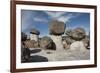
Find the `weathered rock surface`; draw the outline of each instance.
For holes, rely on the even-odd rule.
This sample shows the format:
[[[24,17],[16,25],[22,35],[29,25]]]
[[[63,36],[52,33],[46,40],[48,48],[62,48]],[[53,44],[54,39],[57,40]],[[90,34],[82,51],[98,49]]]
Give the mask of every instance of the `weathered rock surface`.
[[[25,43],[25,45],[29,48],[34,48],[39,47],[38,44],[39,43],[33,40],[27,40],[23,42]]]
[[[24,42],[21,42],[21,62],[24,62],[28,60],[30,56],[30,51],[28,47],[26,46]]]
[[[76,41],[70,38],[72,37],[67,36],[63,36],[62,38],[63,42],[63,45],[64,49],[70,49],[70,45],[74,42]]]
[[[53,20],[52,22],[51,20],[50,29],[50,34],[59,35],[64,34],[65,28],[65,24],[63,22],[55,20]]]
[[[30,40],[33,40],[38,42],[38,37],[39,39],[38,35],[34,34],[30,34]]]
[[[78,41],[84,39],[86,37],[86,33],[84,29],[85,28],[78,27],[74,29],[69,32],[65,31],[67,32],[65,33],[73,39]]]
[[[52,39],[56,46],[56,50],[63,50],[63,47],[62,36],[56,35],[50,35],[51,39]]]
[[[70,46],[70,50],[75,51],[85,51],[86,49],[83,42],[81,41],[75,41],[77,42],[73,42]]]
[[[46,36],[42,38],[41,37],[40,43],[40,47],[46,49],[50,49],[55,50],[56,48],[55,44],[51,38]]]

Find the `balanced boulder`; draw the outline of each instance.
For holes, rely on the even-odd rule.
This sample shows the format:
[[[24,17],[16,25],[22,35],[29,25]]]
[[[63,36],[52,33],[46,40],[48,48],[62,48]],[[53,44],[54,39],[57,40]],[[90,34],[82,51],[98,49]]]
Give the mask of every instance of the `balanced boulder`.
[[[30,33],[38,35],[41,33],[36,29],[34,27]]]
[[[50,34],[59,35],[64,34],[65,28],[65,26],[63,22],[55,20],[52,20],[50,24]]]

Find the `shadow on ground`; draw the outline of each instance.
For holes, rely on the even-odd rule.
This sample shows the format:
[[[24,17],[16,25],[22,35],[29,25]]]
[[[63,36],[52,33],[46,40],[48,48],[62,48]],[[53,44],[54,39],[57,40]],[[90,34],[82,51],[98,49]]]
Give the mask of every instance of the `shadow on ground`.
[[[41,49],[33,49],[35,50],[31,50],[30,53],[36,53],[41,51]]]
[[[26,63],[35,62],[48,62],[48,59],[45,57],[37,55],[33,55],[35,56],[30,56],[26,61],[22,61],[22,63]]]

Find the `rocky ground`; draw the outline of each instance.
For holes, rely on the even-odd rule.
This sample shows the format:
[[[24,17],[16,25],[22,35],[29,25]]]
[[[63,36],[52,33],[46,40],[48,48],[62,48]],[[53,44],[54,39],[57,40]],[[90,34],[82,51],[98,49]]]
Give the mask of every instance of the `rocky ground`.
[[[90,59],[90,49],[86,49],[91,46],[90,45],[89,43],[90,43],[89,35],[86,35],[86,32],[84,28],[78,27],[74,29],[68,30],[66,32],[65,31],[64,24],[64,23],[57,21],[52,21],[54,22],[50,24],[52,25],[50,29],[51,29],[50,32],[50,36],[45,36],[41,38],[38,39],[38,35],[41,33],[35,29],[33,29],[31,33],[32,35],[30,40],[26,38],[28,37],[23,33],[22,34],[22,50],[24,50],[20,52],[22,52],[21,58],[22,56],[22,62],[38,62],[53,61],[67,61],[71,60],[69,61],[76,60],[86,60]],[[63,32],[65,32],[66,35],[67,36],[61,36],[65,33]],[[59,27],[62,27],[62,29],[59,29]],[[42,48],[37,48],[37,47],[41,47]],[[34,36],[35,34],[35,38]],[[54,27],[55,26],[57,27]],[[34,40],[36,41],[33,41]]]
[[[46,61],[69,61],[69,60],[71,61],[71,60],[87,60],[90,59],[90,50],[86,49],[85,51],[80,51],[80,50],[77,50],[75,51],[76,50],[72,51],[72,50],[65,50],[65,49],[62,49],[62,50],[56,50],[56,51],[55,50],[44,50],[43,48],[42,50],[40,48],[36,48],[34,50],[32,50],[33,48],[30,48],[31,51],[31,56],[37,56],[37,57],[35,57],[35,59],[34,60],[38,60],[39,61],[39,60],[42,61],[42,59],[43,59],[43,61],[45,61],[44,59],[45,57]],[[42,58],[43,57],[43,58]]]

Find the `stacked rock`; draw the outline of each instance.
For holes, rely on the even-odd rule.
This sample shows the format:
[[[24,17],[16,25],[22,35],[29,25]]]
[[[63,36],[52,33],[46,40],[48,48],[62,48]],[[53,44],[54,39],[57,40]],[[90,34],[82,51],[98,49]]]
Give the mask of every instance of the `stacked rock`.
[[[52,20],[50,24],[50,36],[54,43],[55,43],[57,51],[58,50],[62,50],[63,48],[62,38],[62,34],[64,34],[65,30],[65,24],[63,22],[55,20]]]
[[[32,31],[30,33],[30,40],[33,40],[38,41],[38,35],[41,33],[36,29],[32,29]]]

